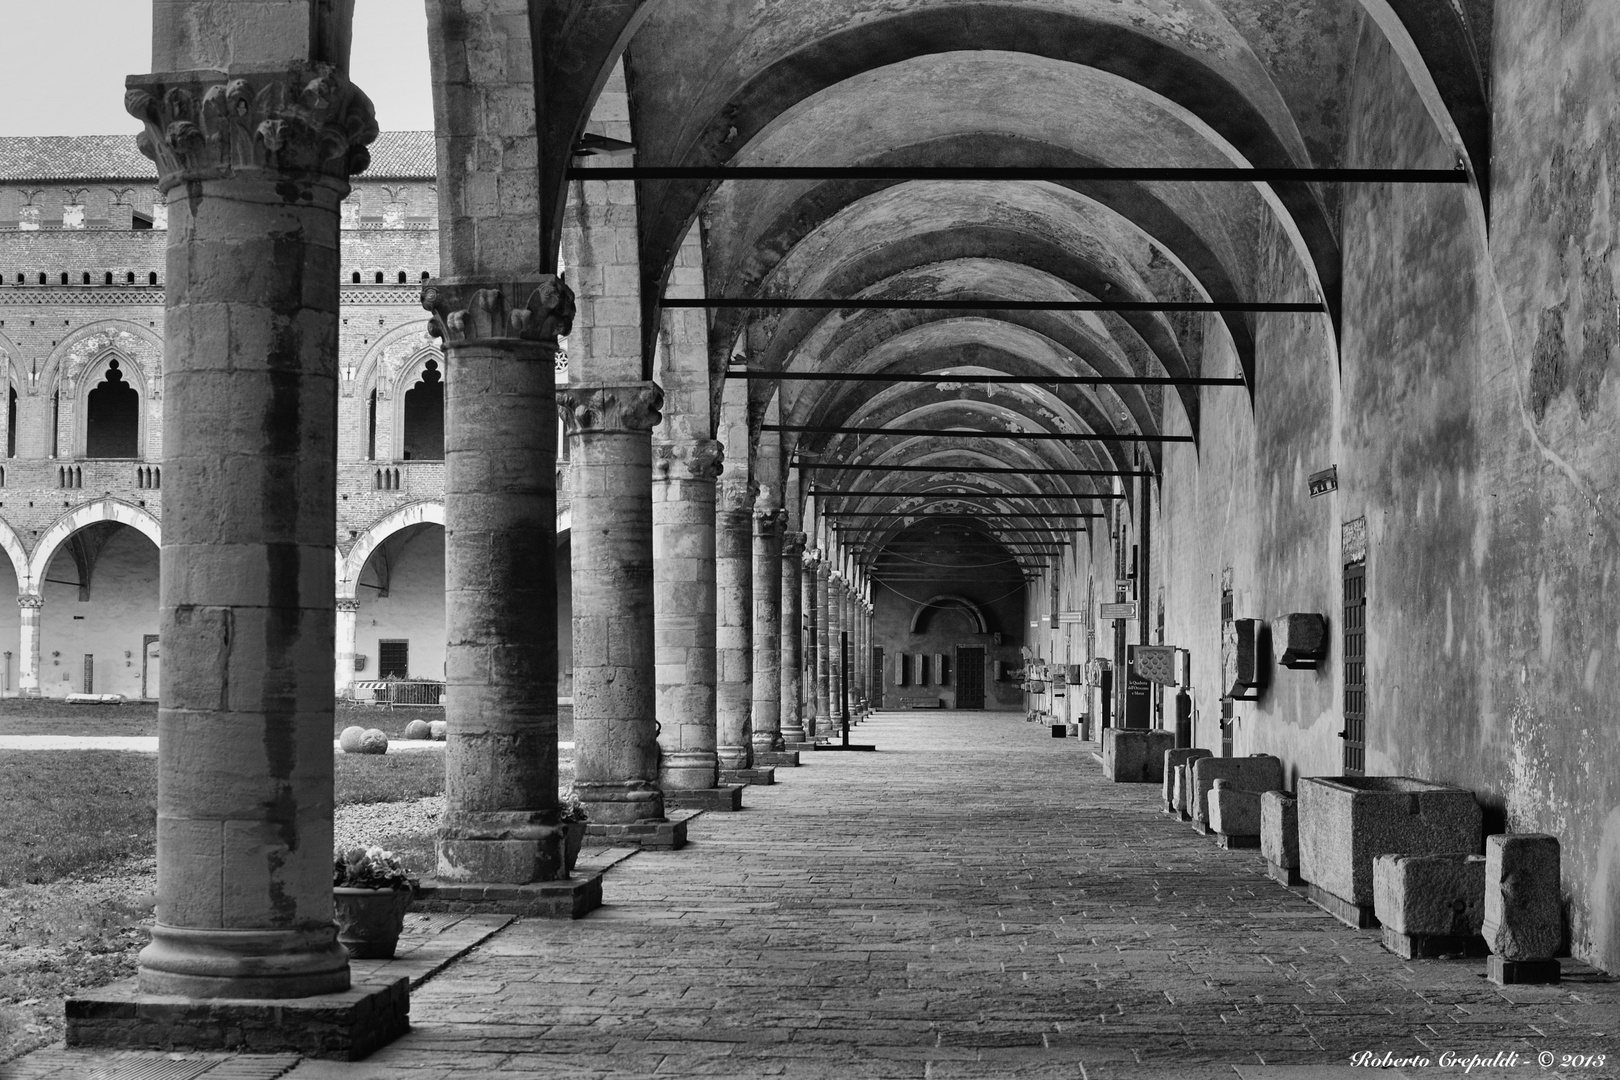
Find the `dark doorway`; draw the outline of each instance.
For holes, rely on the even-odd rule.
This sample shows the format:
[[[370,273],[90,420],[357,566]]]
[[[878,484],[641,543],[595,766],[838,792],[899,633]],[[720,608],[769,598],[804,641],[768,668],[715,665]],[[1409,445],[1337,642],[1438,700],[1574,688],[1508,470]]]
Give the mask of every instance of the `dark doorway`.
[[[957,709],[983,709],[985,704],[985,650],[981,648],[958,647],[955,651],[955,704]]]
[[[1366,612],[1365,563],[1359,562],[1344,566],[1344,700],[1343,765],[1345,775],[1357,776],[1364,775],[1365,763],[1366,690],[1365,659]]]
[[[885,681],[883,677],[885,653],[883,647],[873,647],[871,651],[871,704],[873,708],[883,708],[883,703]]]
[[[378,649],[379,659],[379,677],[386,679],[390,678],[405,679],[409,678],[409,640],[380,640]]]
[[[404,409],[403,456],[405,460],[444,460],[444,383],[436,360],[427,360],[421,379],[405,394]]]
[[[110,361],[103,381],[89,392],[87,404],[86,437],[86,456],[90,458],[135,458],[139,456],[139,394],[125,379],[117,359]]]

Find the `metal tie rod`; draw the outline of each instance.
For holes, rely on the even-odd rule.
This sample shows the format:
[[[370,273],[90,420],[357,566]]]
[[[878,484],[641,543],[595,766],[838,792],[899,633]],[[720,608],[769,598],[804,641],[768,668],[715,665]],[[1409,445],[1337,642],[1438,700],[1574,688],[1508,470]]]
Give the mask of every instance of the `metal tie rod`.
[[[1013,440],[1103,442],[1190,443],[1196,441],[1192,435],[1159,435],[1031,432],[1002,432],[947,429],[885,428],[765,424],[760,430],[791,433],[877,435],[912,437],[944,437]]]
[[[1472,179],[1460,160],[1454,169],[1418,169],[1250,167],[946,166],[699,166],[569,167],[569,180],[622,181],[828,180],[833,181],[868,180],[924,181],[931,180],[991,181],[1215,182],[1398,183],[1468,184]]]
[[[993,517],[1042,520],[1057,519],[1094,519],[1106,517],[1101,513],[1059,513],[1015,512],[975,507],[971,514],[964,511],[930,512],[922,510],[896,511],[822,510],[820,515],[828,517],[885,518],[936,518],[940,519]]]
[[[987,499],[1032,500],[1046,499],[1068,501],[1092,499],[1113,500],[1123,500],[1129,498],[1127,494],[1103,493],[1008,493],[986,492],[955,493],[917,492],[894,492],[875,490],[836,489],[818,489],[806,493],[810,498],[833,497],[874,497],[909,498],[921,495],[951,499]]]
[[[929,474],[954,473],[989,475],[1113,477],[1139,477],[1154,476],[1152,472],[1140,470],[1025,469],[981,466],[935,466],[794,462],[792,466],[802,471],[828,471],[924,473]]]
[[[915,299],[868,297],[857,298],[719,297],[665,297],[660,305],[667,309],[871,310],[1000,311],[1235,313],[1324,313],[1327,307],[1319,302],[1179,301],[1126,301],[1118,300],[1020,301],[997,299],[976,300],[954,299]]]
[[[746,380],[789,382],[870,383],[914,383],[921,384],[951,382],[975,385],[1086,386],[1123,385],[1146,386],[1247,386],[1245,379],[1234,377],[1205,378],[1199,377],[1114,376],[1053,376],[1049,377],[925,374],[835,373],[828,372],[804,373],[728,370],[725,377]]]

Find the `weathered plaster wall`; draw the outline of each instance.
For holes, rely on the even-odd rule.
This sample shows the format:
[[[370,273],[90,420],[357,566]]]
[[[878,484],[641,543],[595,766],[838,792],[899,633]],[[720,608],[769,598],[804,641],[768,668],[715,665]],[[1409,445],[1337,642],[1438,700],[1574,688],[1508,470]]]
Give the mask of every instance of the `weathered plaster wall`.
[[[360,679],[377,679],[381,640],[407,640],[409,644],[409,673],[412,677],[435,680],[444,678],[445,640],[444,585],[445,579],[444,530],[440,527],[425,527],[399,550],[389,573],[389,595],[381,598],[375,589],[367,586],[376,582],[374,570],[370,566],[362,576],[355,650],[366,655],[366,666],[355,674]]]
[[[84,656],[94,656],[94,692],[140,697],[144,635],[158,634],[158,548],[137,529],[122,525],[113,532],[96,557],[88,600],[80,601],[76,563],[64,544],[53,558],[42,588],[40,689],[44,696],[58,697],[84,691]]]

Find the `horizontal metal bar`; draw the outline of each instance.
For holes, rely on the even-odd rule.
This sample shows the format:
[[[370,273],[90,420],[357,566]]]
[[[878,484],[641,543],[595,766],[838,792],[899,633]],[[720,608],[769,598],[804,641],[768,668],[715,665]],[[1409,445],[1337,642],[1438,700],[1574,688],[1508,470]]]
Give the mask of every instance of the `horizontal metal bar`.
[[[944,429],[876,428],[765,424],[760,430],[793,433],[879,435],[918,437],[950,437],[1007,440],[1110,442],[1132,442],[1191,443],[1195,438],[1190,435],[1181,436],[1165,435],[1107,435],[1088,433],[1078,434],[1039,432],[982,432]]]
[[[1014,468],[979,466],[918,466],[912,465],[844,464],[795,462],[794,467],[804,471],[820,471],[889,472],[934,474],[945,473],[960,473],[982,475],[1065,476],[1099,477],[1145,477],[1154,475],[1151,471],[1136,470],[1018,469]]]
[[[721,166],[697,166],[569,167],[569,180],[623,181],[828,180],[910,180],[1023,181],[1206,182],[1415,183],[1468,184],[1471,179],[1465,169],[1438,169],[1179,167],[948,166]]]
[[[834,383],[883,383],[920,384],[952,382],[974,385],[1085,386],[1126,385],[1137,386],[1247,386],[1245,380],[1238,378],[1161,377],[1149,376],[1002,376],[935,374],[915,374],[893,375],[878,373],[785,373],[736,369],[728,371],[726,377],[750,381],[825,382]]]
[[[908,498],[920,496],[936,496],[942,499],[988,499],[1033,500],[1047,499],[1065,501],[1093,499],[1120,500],[1128,498],[1127,494],[1103,493],[1007,493],[985,492],[956,493],[940,492],[894,492],[874,490],[842,489],[823,489],[806,492],[808,498],[832,497],[879,497]]]
[[[731,298],[665,297],[661,303],[667,309],[847,310],[998,311],[1252,313],[1325,313],[1326,306],[1318,302],[1175,301],[1074,300],[1068,301],[1033,301],[877,298],[791,298],[777,297]]]
[[[1101,513],[1048,513],[1003,511],[990,508],[976,508],[972,514],[956,511],[941,513],[921,511],[879,511],[825,510],[820,512],[823,517],[895,518],[904,517],[949,519],[963,517],[978,518],[987,517],[1030,519],[1093,519],[1106,517]]]

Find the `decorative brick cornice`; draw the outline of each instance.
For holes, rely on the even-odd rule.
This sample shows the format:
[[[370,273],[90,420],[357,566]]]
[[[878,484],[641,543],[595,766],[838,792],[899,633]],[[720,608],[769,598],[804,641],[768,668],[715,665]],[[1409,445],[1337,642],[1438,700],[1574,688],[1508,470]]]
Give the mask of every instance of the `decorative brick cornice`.
[[[548,362],[558,348],[558,338],[570,333],[576,312],[575,295],[566,282],[554,275],[545,275],[535,280],[497,285],[434,281],[421,289],[421,305],[432,314],[429,331],[447,346],[509,346],[523,341],[549,347]],[[512,306],[507,297],[526,297],[521,306]]]
[[[557,397],[569,437],[588,433],[605,434],[651,431],[662,419],[663,390],[656,384],[648,382],[616,385],[591,384],[575,385],[557,389]]]
[[[125,109],[146,125],[136,147],[158,165],[160,192],[185,182],[261,173],[283,176],[318,176],[342,182],[370,165],[368,146],[379,133],[371,100],[331,64],[311,63],[291,68],[244,68],[234,72],[200,71],[133,76],[127,80]]]
[[[656,443],[653,448],[653,471],[655,479],[715,481],[723,471],[724,446],[716,440],[704,439],[678,443]]]

